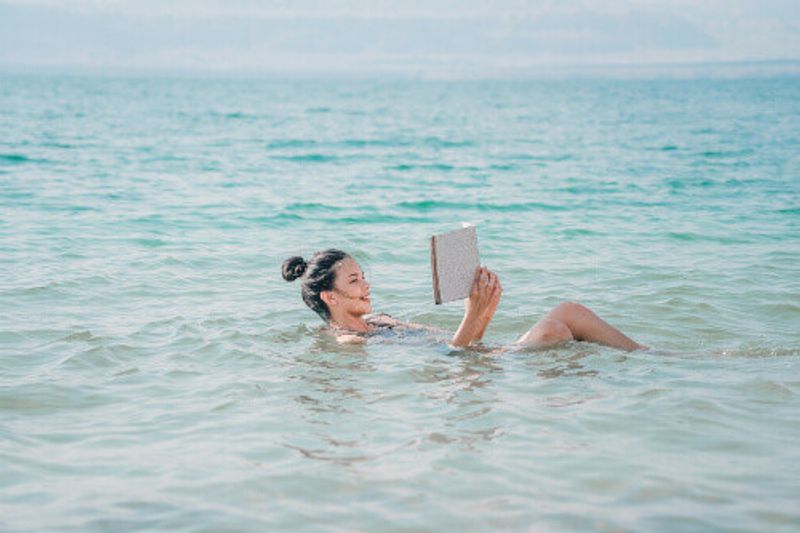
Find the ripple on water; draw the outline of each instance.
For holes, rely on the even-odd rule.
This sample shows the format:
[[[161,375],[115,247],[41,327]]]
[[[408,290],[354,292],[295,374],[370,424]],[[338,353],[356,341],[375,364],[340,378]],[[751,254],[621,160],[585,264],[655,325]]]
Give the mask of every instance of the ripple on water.
[[[51,415],[76,409],[86,410],[98,407],[105,407],[113,398],[103,392],[97,387],[83,383],[73,386],[62,385],[50,382],[44,383],[17,384],[12,391],[0,391],[0,410],[7,415],[14,417],[32,414]]]
[[[23,154],[13,153],[7,153],[5,154],[0,154],[0,165],[21,165],[27,163],[43,163],[47,161],[41,159],[37,159],[31,158]]]

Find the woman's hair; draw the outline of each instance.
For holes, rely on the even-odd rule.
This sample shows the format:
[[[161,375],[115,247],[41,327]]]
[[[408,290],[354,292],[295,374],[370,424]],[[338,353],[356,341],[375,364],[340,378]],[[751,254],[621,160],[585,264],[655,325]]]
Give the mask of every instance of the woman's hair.
[[[328,307],[320,296],[321,291],[333,290],[336,273],[336,265],[342,260],[350,256],[341,250],[335,249],[328,249],[315,253],[307,263],[302,257],[294,256],[285,260],[282,265],[282,276],[286,281],[291,282],[298,278],[302,278],[301,294],[303,301],[325,321],[329,321],[330,315]]]

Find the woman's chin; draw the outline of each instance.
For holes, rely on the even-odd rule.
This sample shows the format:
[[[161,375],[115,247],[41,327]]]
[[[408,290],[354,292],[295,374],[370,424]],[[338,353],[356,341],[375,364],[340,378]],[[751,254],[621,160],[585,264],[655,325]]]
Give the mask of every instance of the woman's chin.
[[[366,299],[368,300],[362,300],[363,304],[362,308],[364,311],[365,309],[364,314],[368,314],[372,313],[372,309],[371,300]]]

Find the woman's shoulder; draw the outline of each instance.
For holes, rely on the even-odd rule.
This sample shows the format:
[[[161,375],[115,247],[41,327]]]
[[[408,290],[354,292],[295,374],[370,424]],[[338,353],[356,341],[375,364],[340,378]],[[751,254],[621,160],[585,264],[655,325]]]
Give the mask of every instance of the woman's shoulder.
[[[394,340],[406,338],[420,338],[443,333],[437,328],[399,320],[385,313],[376,313],[363,316],[363,320],[370,326],[370,331],[362,332],[332,328],[330,330],[336,337],[338,342],[344,344],[364,344],[370,339],[389,339]]]
[[[356,333],[340,333],[336,335],[336,341],[342,344],[365,344],[368,338],[364,335]]]
[[[384,313],[377,313],[364,316],[364,319],[368,325],[380,328],[392,328],[403,325],[404,323]]]
[[[330,325],[325,329],[334,335],[339,343],[350,344],[362,344],[366,342],[368,338],[383,332],[387,332],[403,324],[402,322],[384,313],[368,314],[363,317],[370,330],[364,332],[338,328]]]

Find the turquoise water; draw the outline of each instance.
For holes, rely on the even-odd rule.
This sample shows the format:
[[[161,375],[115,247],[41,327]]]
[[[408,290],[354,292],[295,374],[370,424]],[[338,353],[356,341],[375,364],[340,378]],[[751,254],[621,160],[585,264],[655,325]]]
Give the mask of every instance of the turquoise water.
[[[107,78],[3,75],[0,84],[0,520],[1,529],[308,529],[797,530],[800,526],[800,102],[799,79],[659,81],[415,82]],[[510,343],[560,300],[579,300],[653,351],[628,354],[582,342],[544,351],[499,354],[451,350],[437,335],[375,340],[363,347],[338,347],[318,331],[319,321],[299,300],[299,285],[282,282],[278,271],[283,258],[335,245],[353,253],[366,269],[376,310],[453,331],[460,319],[461,305],[432,305],[427,236],[458,227],[463,220],[477,224],[483,261],[500,274],[506,292],[485,339],[492,348]]]

